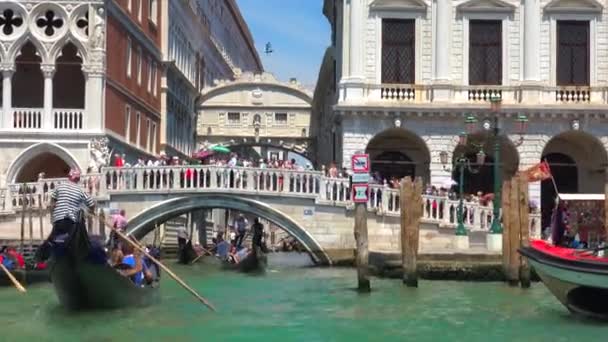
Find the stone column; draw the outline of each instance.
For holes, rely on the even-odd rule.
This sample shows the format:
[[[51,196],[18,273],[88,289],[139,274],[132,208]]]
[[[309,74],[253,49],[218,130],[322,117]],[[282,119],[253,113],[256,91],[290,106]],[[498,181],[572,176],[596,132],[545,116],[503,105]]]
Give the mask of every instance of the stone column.
[[[525,0],[524,5],[524,29],[523,33],[524,47],[524,81],[539,81],[540,79],[539,55],[540,33],[540,13],[539,0]]]
[[[103,100],[104,96],[104,74],[103,70],[100,66],[99,68],[89,68],[85,73],[86,82],[85,87],[85,116],[83,120],[83,129],[88,129],[101,130],[103,126],[103,116],[104,104]]]
[[[452,8],[451,4],[452,0],[436,0],[437,7],[436,16],[435,60],[435,80],[444,82],[449,80],[450,64],[450,39],[452,20]]]
[[[53,121],[53,78],[55,71],[55,66],[50,64],[42,64],[41,67],[44,79],[44,104],[42,126],[43,129],[54,129]]]
[[[6,66],[2,68],[3,84],[3,90],[2,94],[3,98],[2,118],[0,122],[3,128],[12,128],[12,77],[15,71],[14,66]]]
[[[362,31],[363,23],[363,13],[362,15],[363,7],[362,0],[350,0],[350,53],[349,74],[350,78],[363,78],[363,67],[362,63],[363,59],[363,29]]]
[[[525,0],[523,9],[524,13],[524,24],[523,37],[524,53],[523,60],[524,64],[522,88],[522,102],[527,103],[536,103],[540,102],[542,97],[540,79],[540,57],[539,53],[540,37],[540,29],[541,13],[539,0]]]
[[[435,57],[435,70],[433,90],[433,97],[436,102],[445,102],[450,101],[451,91],[449,83],[450,77],[450,55],[451,51],[450,38],[452,21],[452,0],[436,0],[437,7],[435,20],[436,24],[435,30],[436,34],[435,39],[434,53]]]

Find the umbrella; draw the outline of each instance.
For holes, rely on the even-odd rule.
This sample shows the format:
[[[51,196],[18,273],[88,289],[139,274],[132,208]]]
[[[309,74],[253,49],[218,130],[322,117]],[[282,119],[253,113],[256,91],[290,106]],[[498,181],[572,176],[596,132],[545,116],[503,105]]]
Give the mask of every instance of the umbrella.
[[[218,145],[214,145],[216,146],[211,147],[211,149],[213,152],[224,153],[230,153],[230,149],[224,146]]]
[[[201,150],[193,154],[193,158],[199,159],[201,160],[205,159],[214,154],[214,152],[213,151],[205,150]]]

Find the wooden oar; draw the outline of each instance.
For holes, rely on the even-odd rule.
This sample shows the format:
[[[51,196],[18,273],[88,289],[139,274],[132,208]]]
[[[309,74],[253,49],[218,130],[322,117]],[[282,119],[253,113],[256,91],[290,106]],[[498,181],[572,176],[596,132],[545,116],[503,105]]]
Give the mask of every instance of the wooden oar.
[[[176,275],[167,267],[149,254],[138,244],[104,220],[103,223],[117,234],[121,238],[129,243],[135,248],[147,257],[162,269],[168,274],[179,284],[210,309],[215,312],[216,310],[214,306],[211,303],[201,296]]]
[[[202,257],[207,254],[207,255],[212,256],[213,254],[208,250],[202,247],[199,247],[202,249],[203,253],[200,253],[202,254],[196,257],[196,258],[192,260],[190,264],[193,264],[197,261]]]
[[[26,290],[18,281],[6,267],[1,263],[0,262],[0,267],[6,274],[12,282],[15,287],[16,287],[18,291],[25,293],[27,291]]]

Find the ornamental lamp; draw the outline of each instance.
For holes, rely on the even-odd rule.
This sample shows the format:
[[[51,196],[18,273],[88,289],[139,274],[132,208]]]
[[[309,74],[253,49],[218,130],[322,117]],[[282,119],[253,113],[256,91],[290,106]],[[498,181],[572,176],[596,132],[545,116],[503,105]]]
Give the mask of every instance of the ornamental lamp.
[[[480,149],[478,153],[476,155],[476,163],[481,166],[482,165],[485,163],[486,154],[484,153],[483,149]]]
[[[474,133],[475,131],[477,122],[478,122],[476,117],[474,115],[470,114],[468,114],[465,120],[465,124],[467,132],[470,134]]]
[[[528,117],[524,114],[519,114],[517,118],[518,133],[521,135],[525,134],[527,130],[528,126]]]
[[[459,138],[458,145],[462,146],[466,146],[467,144],[467,140],[468,136],[466,132],[462,132],[459,134]]]
[[[441,164],[444,166],[447,165],[448,161],[448,153],[445,151],[441,151],[439,155]]]

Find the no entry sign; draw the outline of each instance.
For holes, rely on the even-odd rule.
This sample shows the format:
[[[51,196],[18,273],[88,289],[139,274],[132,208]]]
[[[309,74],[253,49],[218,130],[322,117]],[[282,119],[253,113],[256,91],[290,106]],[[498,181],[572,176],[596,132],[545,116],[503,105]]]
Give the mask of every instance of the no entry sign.
[[[352,156],[351,163],[353,173],[369,173],[370,169],[369,160],[369,155],[367,154],[356,154]]]
[[[368,199],[368,191],[369,185],[367,184],[353,184],[352,189],[352,194],[353,202],[356,203],[367,203]]]

